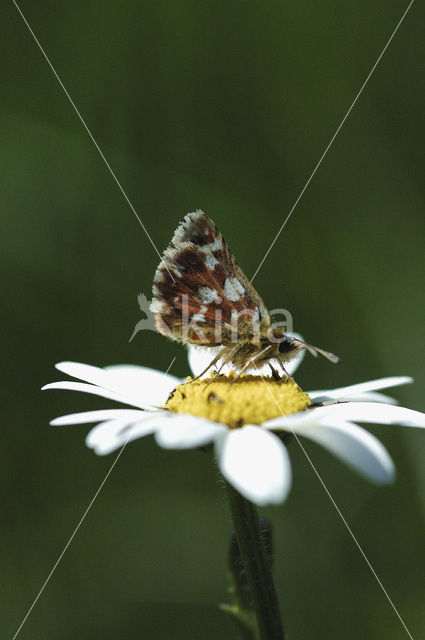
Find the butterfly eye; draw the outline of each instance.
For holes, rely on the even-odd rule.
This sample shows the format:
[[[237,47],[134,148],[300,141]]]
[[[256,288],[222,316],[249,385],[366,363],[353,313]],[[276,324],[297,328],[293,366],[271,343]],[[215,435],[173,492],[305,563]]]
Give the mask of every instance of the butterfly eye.
[[[284,354],[289,352],[293,350],[294,349],[294,345],[293,341],[289,338],[285,337],[284,336],[282,340],[279,344],[279,352]]]

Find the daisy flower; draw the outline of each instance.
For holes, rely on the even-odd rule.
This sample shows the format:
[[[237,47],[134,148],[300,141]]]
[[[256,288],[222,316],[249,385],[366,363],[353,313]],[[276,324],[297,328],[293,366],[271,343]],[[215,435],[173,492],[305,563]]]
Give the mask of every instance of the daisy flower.
[[[145,367],[129,365],[116,365],[103,368],[72,362],[61,362],[55,366],[60,371],[80,381],[53,382],[42,388],[80,391],[103,397],[131,407],[91,411],[63,416],[52,420],[51,425],[97,424],[87,435],[86,444],[100,455],[110,454],[132,440],[152,434],[160,447],[174,449],[198,448],[213,444],[220,472],[239,493],[250,501],[261,506],[284,502],[291,485],[291,467],[286,445],[291,436],[306,438],[322,445],[364,477],[376,483],[388,483],[394,478],[394,465],[387,451],[375,437],[356,423],[365,423],[425,427],[425,414],[396,405],[395,400],[378,392],[383,389],[413,382],[410,377],[389,377],[335,389],[305,392],[300,389],[293,379],[274,380],[261,370],[249,372],[238,379],[229,371],[213,380],[207,375],[190,383],[169,374]],[[198,375],[211,361],[211,350],[189,348],[189,360],[194,376]],[[291,375],[300,363],[304,352],[286,368]]]

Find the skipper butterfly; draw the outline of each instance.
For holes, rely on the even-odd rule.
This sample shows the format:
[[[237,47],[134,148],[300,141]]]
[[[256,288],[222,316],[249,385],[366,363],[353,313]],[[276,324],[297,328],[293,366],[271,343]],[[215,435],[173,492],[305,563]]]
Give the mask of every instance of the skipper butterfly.
[[[337,356],[286,334],[283,327],[273,328],[270,315],[261,297],[238,265],[225,240],[212,220],[201,209],[186,215],[176,230],[155,273],[153,287],[153,298],[150,308],[155,315],[155,323],[158,331],[175,340],[208,348],[215,348],[214,357],[205,371],[220,361],[221,367],[228,364],[241,374],[249,368],[268,363],[276,375],[272,363],[278,363],[286,374],[284,365],[297,355],[301,349],[308,349],[316,355],[321,354],[334,363],[339,361]]]

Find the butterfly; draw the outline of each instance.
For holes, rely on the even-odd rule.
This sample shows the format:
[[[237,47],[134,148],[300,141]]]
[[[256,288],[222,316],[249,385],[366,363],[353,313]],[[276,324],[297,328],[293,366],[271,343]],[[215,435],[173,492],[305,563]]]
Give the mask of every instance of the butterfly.
[[[155,324],[158,331],[164,335],[180,342],[214,349],[214,356],[204,373],[220,361],[216,376],[226,363],[241,375],[248,369],[269,364],[273,375],[277,375],[272,363],[277,363],[286,374],[284,365],[296,356],[301,349],[308,349],[316,355],[321,354],[336,364],[340,359],[333,354],[308,344],[285,333],[283,326],[273,327],[270,315],[261,297],[238,265],[224,238],[213,221],[201,209],[186,215],[177,228],[155,273],[153,285],[153,297],[150,309],[155,315]]]

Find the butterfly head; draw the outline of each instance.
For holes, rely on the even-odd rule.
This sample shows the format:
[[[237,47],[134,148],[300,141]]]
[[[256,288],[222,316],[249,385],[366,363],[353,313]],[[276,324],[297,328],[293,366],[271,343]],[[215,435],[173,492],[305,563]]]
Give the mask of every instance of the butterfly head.
[[[299,338],[285,333],[283,329],[279,328],[273,332],[272,336],[270,336],[270,328],[267,337],[270,345],[268,349],[264,349],[264,360],[277,360],[282,364],[289,362],[298,355],[301,350],[306,349],[315,356],[321,355],[336,365],[340,361],[339,357],[332,353],[320,348],[310,345]]]
[[[311,345],[298,338],[286,335],[283,335],[278,346],[279,358],[283,363],[287,359],[292,359],[300,349],[306,349],[316,357],[320,354],[334,364],[339,364],[340,358],[334,354],[323,349]]]
[[[276,357],[283,363],[290,361],[292,359],[302,350],[303,346],[300,342],[290,336],[284,334],[281,339],[277,347],[277,353]]]

